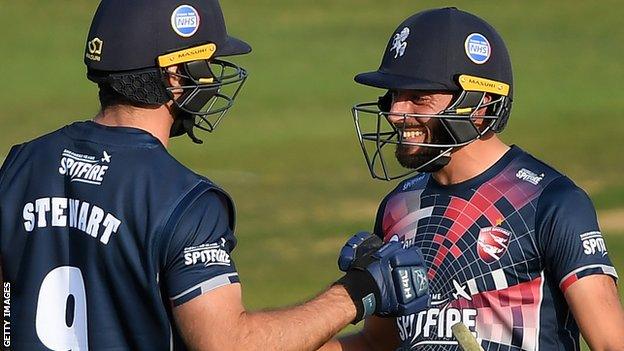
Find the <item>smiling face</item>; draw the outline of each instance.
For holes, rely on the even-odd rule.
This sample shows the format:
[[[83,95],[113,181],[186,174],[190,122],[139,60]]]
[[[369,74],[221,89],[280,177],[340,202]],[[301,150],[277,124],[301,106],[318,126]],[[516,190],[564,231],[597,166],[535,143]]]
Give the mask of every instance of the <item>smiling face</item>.
[[[444,129],[438,118],[405,116],[404,114],[412,114],[435,115],[446,109],[451,103],[454,95],[450,93],[423,91],[401,90],[393,92],[390,113],[387,117],[389,122],[395,127],[400,134],[401,144],[397,145],[395,156],[402,166],[408,168],[417,168],[440,154],[443,149],[439,148],[414,145],[412,144],[446,144],[450,143],[448,134]]]

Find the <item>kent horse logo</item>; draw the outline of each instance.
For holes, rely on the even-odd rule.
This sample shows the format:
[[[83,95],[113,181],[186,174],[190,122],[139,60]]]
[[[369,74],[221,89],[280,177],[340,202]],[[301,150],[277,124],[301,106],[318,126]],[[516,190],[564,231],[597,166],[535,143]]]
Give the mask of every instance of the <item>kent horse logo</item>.
[[[407,46],[407,43],[404,41],[409,37],[410,31],[408,27],[405,27],[401,32],[394,35],[393,39],[392,48],[389,50],[392,51],[396,50],[395,56],[394,57],[395,59],[399,57],[399,56],[403,56]]]
[[[484,262],[489,263],[495,262],[501,258],[507,250],[510,236],[511,236],[511,232],[499,227],[487,227],[481,229],[477,243],[477,251],[479,256]]]
[[[496,205],[499,201],[514,209],[521,209],[536,198],[540,193],[540,188],[528,182],[516,182],[514,175],[517,171],[512,168],[506,168],[497,176],[480,186],[475,191],[469,199],[452,197],[442,217],[449,219],[452,224],[448,230],[435,236],[433,240],[442,246],[435,255],[433,262],[443,262],[449,253],[455,260],[462,255],[462,249],[457,245],[465,233],[481,218],[487,219],[492,226],[481,229],[478,236],[477,250],[480,258],[484,261],[489,263],[500,259],[506,251],[511,239],[511,232],[500,227],[507,215],[500,210]],[[428,273],[429,279],[433,280],[437,273],[438,267],[433,264]]]

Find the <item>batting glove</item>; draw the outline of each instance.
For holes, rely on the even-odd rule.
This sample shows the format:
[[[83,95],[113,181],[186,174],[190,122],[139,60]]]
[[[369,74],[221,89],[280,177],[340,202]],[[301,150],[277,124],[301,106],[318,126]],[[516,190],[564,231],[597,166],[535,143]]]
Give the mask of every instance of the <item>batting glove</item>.
[[[339,268],[347,273],[335,283],[344,286],[356,306],[356,317],[352,323],[354,324],[366,317],[374,314],[385,317],[410,315],[419,312],[428,308],[430,303],[429,286],[422,254],[417,247],[404,248],[400,242],[391,242],[379,247],[381,240],[376,236],[366,233],[358,233],[347,242],[341,251],[339,259]]]

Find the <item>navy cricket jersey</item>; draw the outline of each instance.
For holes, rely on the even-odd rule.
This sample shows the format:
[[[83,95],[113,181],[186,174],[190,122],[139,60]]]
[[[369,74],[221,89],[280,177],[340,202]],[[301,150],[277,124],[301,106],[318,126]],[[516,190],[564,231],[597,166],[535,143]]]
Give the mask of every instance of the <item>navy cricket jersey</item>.
[[[234,236],[234,208],[229,196],[205,178],[193,173],[170,156],[161,143],[147,132],[135,128],[107,127],[91,122],[78,122],[45,136],[12,148],[0,171],[0,245],[4,281],[11,283],[11,347],[17,350],[184,350],[172,321],[172,308],[215,288],[238,281],[238,276],[230,255],[236,244]]]
[[[428,268],[433,307],[418,314],[397,318],[397,331],[402,342],[401,350],[460,350],[451,333],[451,326],[460,321],[467,325],[485,350],[579,350],[579,330],[564,297],[564,291],[580,278],[595,274],[607,274],[617,279],[617,274],[607,255],[607,250],[598,225],[594,208],[588,196],[563,175],[514,146],[494,165],[481,175],[459,184],[442,186],[425,173],[404,181],[382,201],[374,229],[385,241],[398,239],[407,246],[416,245],[422,249]]]

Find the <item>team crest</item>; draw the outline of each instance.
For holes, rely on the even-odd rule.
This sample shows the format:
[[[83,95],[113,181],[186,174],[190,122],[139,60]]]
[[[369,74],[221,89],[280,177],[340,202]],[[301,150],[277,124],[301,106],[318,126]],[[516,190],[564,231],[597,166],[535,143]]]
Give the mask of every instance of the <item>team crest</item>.
[[[489,60],[491,53],[491,47],[489,42],[486,37],[481,34],[477,33],[472,33],[466,38],[465,45],[465,51],[469,59],[473,62],[477,64],[483,64]]]
[[[487,263],[492,263],[499,260],[504,255],[507,250],[511,234],[511,232],[500,227],[490,227],[482,228],[479,234],[477,245],[477,251],[480,258]]]
[[[409,37],[410,31],[408,27],[405,27],[401,32],[394,35],[393,40],[392,46],[389,52],[395,51],[395,59],[404,55],[407,45],[406,39]]]
[[[175,9],[172,15],[171,20],[171,24],[174,31],[179,35],[186,38],[192,36],[196,33],[199,28],[200,21],[200,17],[198,11],[190,5],[181,5]]]

